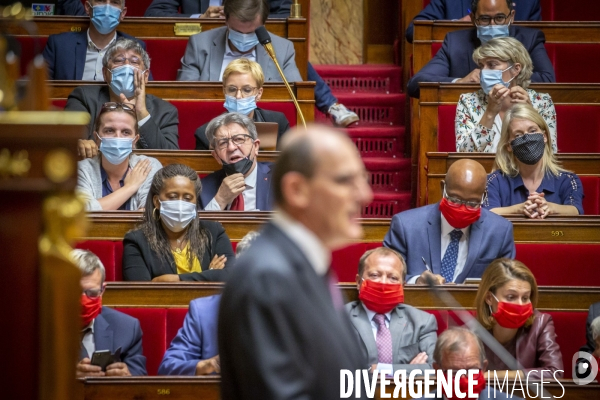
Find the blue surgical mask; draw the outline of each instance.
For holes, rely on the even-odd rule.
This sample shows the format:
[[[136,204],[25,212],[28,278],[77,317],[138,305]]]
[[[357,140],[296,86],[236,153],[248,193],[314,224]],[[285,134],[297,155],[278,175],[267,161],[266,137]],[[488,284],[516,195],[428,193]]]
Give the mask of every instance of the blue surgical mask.
[[[161,205],[160,212],[160,216],[167,228],[173,232],[180,232],[186,228],[197,216],[197,211],[196,204],[180,200],[173,200],[171,201],[159,201]]]
[[[122,66],[117,67],[111,70],[112,78],[110,86],[114,94],[119,95],[122,93],[128,98],[132,98],[135,92],[134,81],[135,74],[136,68],[127,64]]]
[[[477,26],[477,36],[483,44],[484,44],[490,40],[496,38],[509,37],[509,24],[503,25],[491,25],[491,24],[487,26]]]
[[[504,70],[498,70],[482,69],[480,76],[480,83],[483,90],[486,95],[489,93],[496,84],[502,84],[508,88],[511,82],[516,76],[512,78],[507,82],[503,81],[502,76],[503,72],[507,71],[513,67],[513,64]]]
[[[92,16],[91,21],[94,25],[98,32],[105,35],[109,33],[115,29],[119,24],[122,10],[109,4],[93,6],[92,10]]]
[[[129,156],[133,149],[133,139],[126,138],[122,138],[106,137],[102,138],[98,135],[101,141],[99,150],[109,163],[115,165],[119,165],[125,161]]]
[[[257,108],[256,101],[256,96],[252,96],[238,99],[232,96],[226,95],[224,106],[229,112],[237,112],[245,115],[249,115],[253,110]]]
[[[259,44],[258,38],[255,33],[243,34],[234,30],[229,27],[229,33],[228,38],[236,48],[242,52],[246,52]]]

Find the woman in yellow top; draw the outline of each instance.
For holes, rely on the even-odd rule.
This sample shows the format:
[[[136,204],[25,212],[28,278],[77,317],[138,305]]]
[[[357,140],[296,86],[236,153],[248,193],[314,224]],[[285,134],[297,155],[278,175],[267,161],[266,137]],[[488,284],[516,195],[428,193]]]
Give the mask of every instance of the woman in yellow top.
[[[158,171],[154,177],[147,197],[143,222],[138,228],[127,233],[124,239],[123,268],[123,278],[127,281],[223,281],[226,270],[235,259],[230,241],[221,224],[217,222],[199,220],[197,212],[201,189],[201,183],[196,172],[187,166],[180,164],[171,164]]]

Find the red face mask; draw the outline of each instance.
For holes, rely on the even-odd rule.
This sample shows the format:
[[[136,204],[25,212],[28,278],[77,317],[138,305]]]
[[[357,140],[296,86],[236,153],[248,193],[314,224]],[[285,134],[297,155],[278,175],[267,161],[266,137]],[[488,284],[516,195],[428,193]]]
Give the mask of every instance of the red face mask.
[[[473,378],[474,380],[473,393],[477,395],[483,391],[486,386],[486,380],[483,371],[480,370],[478,374],[474,374]],[[468,372],[467,375],[462,375],[459,379],[459,387],[461,392],[467,396],[463,398],[468,399],[468,391],[469,387]],[[453,396],[446,396],[447,400],[451,400],[455,398],[454,394]]]
[[[501,327],[512,329],[517,329],[523,326],[530,316],[533,315],[533,307],[531,303],[528,303],[523,305],[505,302],[501,302],[494,296],[498,302],[498,309],[496,313],[491,313]]]
[[[81,313],[82,321],[82,326],[85,327],[89,325],[92,321],[94,319],[100,314],[102,305],[102,297],[100,296],[94,299],[90,299],[89,297],[84,294],[83,293],[80,300],[82,307],[82,315]]]
[[[451,206],[446,198],[442,198],[442,199],[439,205],[439,208],[442,214],[451,226],[457,229],[463,229],[480,219],[481,212],[481,208],[473,210],[468,210],[464,204],[458,207]]]
[[[404,302],[403,284],[385,283],[381,283],[366,279],[363,279],[359,293],[359,298],[369,310],[373,311],[380,314],[384,314],[389,312],[399,304]]]

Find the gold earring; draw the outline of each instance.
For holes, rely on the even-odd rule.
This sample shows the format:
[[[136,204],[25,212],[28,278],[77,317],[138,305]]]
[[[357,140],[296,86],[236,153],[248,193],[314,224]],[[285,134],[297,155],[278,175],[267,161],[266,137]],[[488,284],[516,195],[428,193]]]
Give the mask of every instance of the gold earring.
[[[160,212],[158,217],[156,217],[156,214],[157,208],[155,207],[153,210],[152,215],[155,220],[161,219],[160,218]]]

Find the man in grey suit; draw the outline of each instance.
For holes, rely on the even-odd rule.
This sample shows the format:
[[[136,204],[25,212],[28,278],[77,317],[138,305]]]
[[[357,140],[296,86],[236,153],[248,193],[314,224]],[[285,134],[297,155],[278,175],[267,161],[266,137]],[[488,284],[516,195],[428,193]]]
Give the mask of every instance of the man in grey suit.
[[[271,222],[267,223],[259,236],[237,261],[238,268],[233,270],[223,292],[219,313],[218,338],[222,380],[221,391],[223,400],[268,399],[340,399],[340,369],[366,369],[367,360],[360,351],[353,351],[359,346],[345,311],[341,294],[330,269],[331,251],[362,237],[363,231],[360,221],[361,210],[372,200],[372,192],[366,179],[367,173],[354,144],[342,133],[326,127],[309,126],[307,130],[291,131],[284,136],[282,150],[274,168],[272,182],[277,209]]]
[[[502,217],[481,208],[485,193],[487,175],[484,168],[478,162],[468,159],[463,159],[452,164],[442,182],[443,196],[441,202],[402,212],[394,216],[389,230],[384,239],[384,246],[392,248],[403,255],[408,265],[408,283],[426,283],[431,279],[440,284],[448,282],[463,283],[467,277],[480,278],[490,262],[497,258],[514,258],[516,253],[514,244],[512,224]]]
[[[104,103],[111,102],[132,104],[135,108],[140,137],[137,148],[150,149],[179,149],[178,142],[178,111],[173,105],[153,95],[146,94],[145,87],[147,83],[150,66],[150,60],[147,53],[137,41],[130,39],[120,39],[109,47],[103,59],[103,72],[106,85],[83,85],[75,88],[69,96],[65,107],[65,111],[85,111],[91,115],[88,131],[87,139],[80,139],[78,145],[79,155],[83,158],[91,158],[96,156],[98,152],[98,147],[93,136],[94,128],[94,122]]]
[[[433,315],[410,306],[403,303],[403,292],[402,287],[406,274],[406,267],[403,257],[397,252],[384,246],[366,252],[360,259],[356,281],[360,300],[346,304],[346,310],[368,356],[368,365],[371,369],[395,371],[401,369],[408,373],[414,369],[431,369],[434,349],[437,336],[437,322]],[[392,293],[399,292],[400,296],[390,301],[384,293]],[[371,287],[366,287],[374,282],[378,284]]]
[[[488,362],[485,358],[485,352],[482,341],[471,331],[467,329],[454,327],[446,330],[438,337],[434,352],[434,361],[433,365],[436,370],[451,371],[455,372],[462,369],[467,370],[479,370],[481,375],[479,379],[483,380],[483,385],[474,388],[474,393],[479,392],[478,400],[499,399],[506,399],[523,400],[522,398],[515,396],[508,397],[506,393],[497,390],[493,387],[485,387],[487,381],[483,376],[487,369]],[[440,400],[446,399],[446,397],[435,397]],[[463,388],[460,393],[465,393]],[[455,394],[454,398],[458,398]]]

